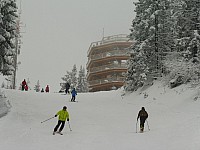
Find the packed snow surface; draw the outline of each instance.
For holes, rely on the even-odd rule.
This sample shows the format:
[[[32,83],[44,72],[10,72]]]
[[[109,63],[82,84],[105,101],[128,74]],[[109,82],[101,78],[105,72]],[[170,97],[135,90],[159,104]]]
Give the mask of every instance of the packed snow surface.
[[[198,96],[200,92],[199,88],[193,88],[183,85],[173,89],[166,87],[159,83],[155,83],[154,85],[148,88],[139,90],[122,96],[122,90],[104,92],[88,93],[78,93],[77,98],[78,102],[70,102],[71,96],[57,93],[38,93],[31,91],[6,90],[5,93],[11,106],[10,110],[7,114],[0,118],[0,149],[3,150],[87,150],[200,150],[200,100]],[[71,132],[67,122],[63,131],[63,135],[52,135],[53,129],[57,123],[57,117],[42,123],[41,122],[54,116],[66,104],[70,117]],[[144,106],[149,115],[148,121],[149,129],[146,122],[144,133],[138,133],[139,129],[139,124],[136,119],[138,112]]]

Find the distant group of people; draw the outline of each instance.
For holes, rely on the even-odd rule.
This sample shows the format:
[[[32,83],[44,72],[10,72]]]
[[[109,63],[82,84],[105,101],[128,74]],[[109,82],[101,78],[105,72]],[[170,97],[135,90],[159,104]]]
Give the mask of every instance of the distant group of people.
[[[62,135],[62,132],[61,132],[63,129],[65,125],[66,120],[67,120],[69,124],[69,114],[67,110],[67,108],[65,105],[62,110],[58,111],[56,115],[55,116],[55,117],[59,116],[58,118],[58,122],[53,131],[53,135],[55,135],[55,133],[58,133]],[[74,87],[71,92],[72,97],[71,98],[71,102],[75,102],[76,100],[77,91],[76,91]],[[65,92],[66,94],[70,94],[69,88],[70,90],[70,84],[67,82],[65,86]]]
[[[67,110],[67,108],[65,105],[62,110],[58,111],[55,116],[56,118],[58,115],[58,120],[57,124],[53,130],[53,135],[55,135],[55,133],[59,133],[59,134],[63,135],[62,131],[65,125],[66,120],[67,120],[69,125],[70,125],[69,122],[69,114]],[[144,130],[144,124],[147,118],[148,118],[148,114],[144,107],[142,107],[138,114],[137,119],[137,123],[139,118],[140,120],[140,132],[143,132]],[[76,98],[77,92],[75,88],[73,88],[71,92],[72,97],[71,98],[71,102],[75,102]],[[68,83],[66,83],[65,88],[65,93],[68,94],[70,93],[69,88],[70,90],[70,84]]]
[[[77,92],[75,88],[73,88],[71,92],[72,97],[71,98],[71,102],[75,102],[76,98]],[[28,91],[28,86],[26,80],[25,79],[23,80],[21,86],[22,84],[22,91],[25,91],[23,90]],[[65,86],[65,92],[66,94],[70,94],[69,88],[70,90],[70,84],[67,82]],[[49,93],[49,85],[47,85],[44,91],[44,88],[41,89],[42,94],[44,92]]]
[[[57,131],[59,127],[59,133],[62,134],[61,132],[63,129],[65,124],[66,118],[68,122],[69,120],[69,113],[67,111],[67,107],[65,106],[64,105],[63,109],[58,112],[55,116],[55,117],[59,116],[58,123],[54,129],[53,135],[54,134],[57,132]],[[143,132],[144,130],[144,124],[147,118],[148,118],[148,114],[145,109],[146,108],[142,107],[138,114],[137,118],[137,122],[139,118],[140,120],[140,132]],[[74,87],[71,92],[71,96],[72,96],[71,98],[71,102],[75,102],[76,98],[77,92]],[[28,86],[26,81],[25,78],[22,82],[22,91],[28,91]],[[68,83],[66,83],[65,88],[65,93],[68,94],[70,93],[69,91],[70,87],[70,84]],[[49,85],[47,85],[45,89],[46,94],[47,93],[49,93]],[[42,92],[44,92],[44,91],[43,87],[41,91]],[[61,124],[61,128],[60,126]]]
[[[63,135],[61,131],[62,131],[65,125],[66,119],[68,122],[70,128],[69,119],[69,114],[67,110],[67,106],[64,106],[62,110],[58,111],[54,117],[47,119],[48,120],[58,116],[58,120],[57,124],[53,130],[53,135],[55,135],[55,133],[59,133],[59,134]],[[137,119],[137,123],[139,118],[140,120],[140,132],[143,132],[144,130],[144,126],[145,122],[148,117],[148,114],[144,107],[143,106],[139,112],[138,111]],[[77,92],[75,88],[73,88],[71,92],[71,102],[75,102],[76,98]],[[65,93],[68,94],[70,93],[69,88],[70,90],[70,84],[68,83],[66,83],[65,88]],[[48,84],[45,90],[47,92],[49,92],[49,87]],[[44,93],[44,89],[42,89],[43,91]],[[22,85],[24,85],[23,83]],[[70,129],[71,131],[71,128]]]
[[[49,85],[47,85],[45,89],[45,92],[48,93],[49,93]],[[43,93],[44,92],[44,88],[42,88],[41,92]]]
[[[26,80],[24,79],[21,84],[21,90],[23,91],[25,91],[23,90],[28,91],[28,86]],[[45,89],[45,92],[48,93],[49,93],[50,89],[48,84]],[[41,92],[44,92],[44,88],[43,89],[42,87]],[[38,91],[40,90],[36,91],[36,92],[40,92]]]
[[[75,102],[76,98],[77,92],[74,87],[71,92],[72,97],[71,98],[71,102]],[[65,86],[65,93],[67,94],[71,93],[69,91],[70,87],[70,84],[67,82]]]

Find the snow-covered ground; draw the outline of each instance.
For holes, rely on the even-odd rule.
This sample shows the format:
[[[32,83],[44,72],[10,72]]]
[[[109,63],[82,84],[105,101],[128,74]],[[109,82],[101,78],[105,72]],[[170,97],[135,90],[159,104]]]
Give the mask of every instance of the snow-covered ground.
[[[200,150],[200,98],[197,97],[200,93],[199,89],[192,89],[183,85],[173,89],[169,89],[156,82],[153,86],[142,91],[140,90],[134,93],[128,94],[121,98],[122,90],[115,91],[79,94],[77,97],[78,102],[73,103],[69,101],[71,96],[53,93],[36,93],[32,91],[28,92],[24,92],[15,90],[6,90],[5,92],[11,106],[10,112],[6,115],[0,118],[0,149],[3,150],[87,150]],[[70,123],[72,130],[71,132],[67,123],[63,131],[64,135],[52,135],[53,129],[57,123],[57,117],[43,123],[40,121],[53,117],[65,104],[70,114]],[[149,114],[148,122],[150,131],[145,123],[145,133],[136,133],[136,119],[138,112],[143,105]],[[145,93],[149,96],[144,98]]]

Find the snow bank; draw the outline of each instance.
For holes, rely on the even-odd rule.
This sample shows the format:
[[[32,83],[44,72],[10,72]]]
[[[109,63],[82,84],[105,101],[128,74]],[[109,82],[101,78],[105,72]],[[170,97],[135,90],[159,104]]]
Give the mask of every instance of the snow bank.
[[[1,89],[0,92],[0,117],[1,117],[7,114],[9,111],[11,107],[11,106],[9,101],[5,95],[5,94]]]

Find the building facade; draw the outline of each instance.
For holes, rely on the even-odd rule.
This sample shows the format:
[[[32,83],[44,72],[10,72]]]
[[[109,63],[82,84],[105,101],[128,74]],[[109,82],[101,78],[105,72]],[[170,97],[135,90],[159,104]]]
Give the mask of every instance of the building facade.
[[[89,90],[89,92],[104,91],[108,91],[113,89],[117,89],[123,86],[124,82],[124,73],[126,73],[127,69],[126,63],[129,56],[128,50],[132,43],[127,36],[128,35],[121,34],[117,35],[105,37],[100,41],[94,42],[90,45],[87,56],[88,58],[87,67],[86,65],[87,73],[87,78]]]

